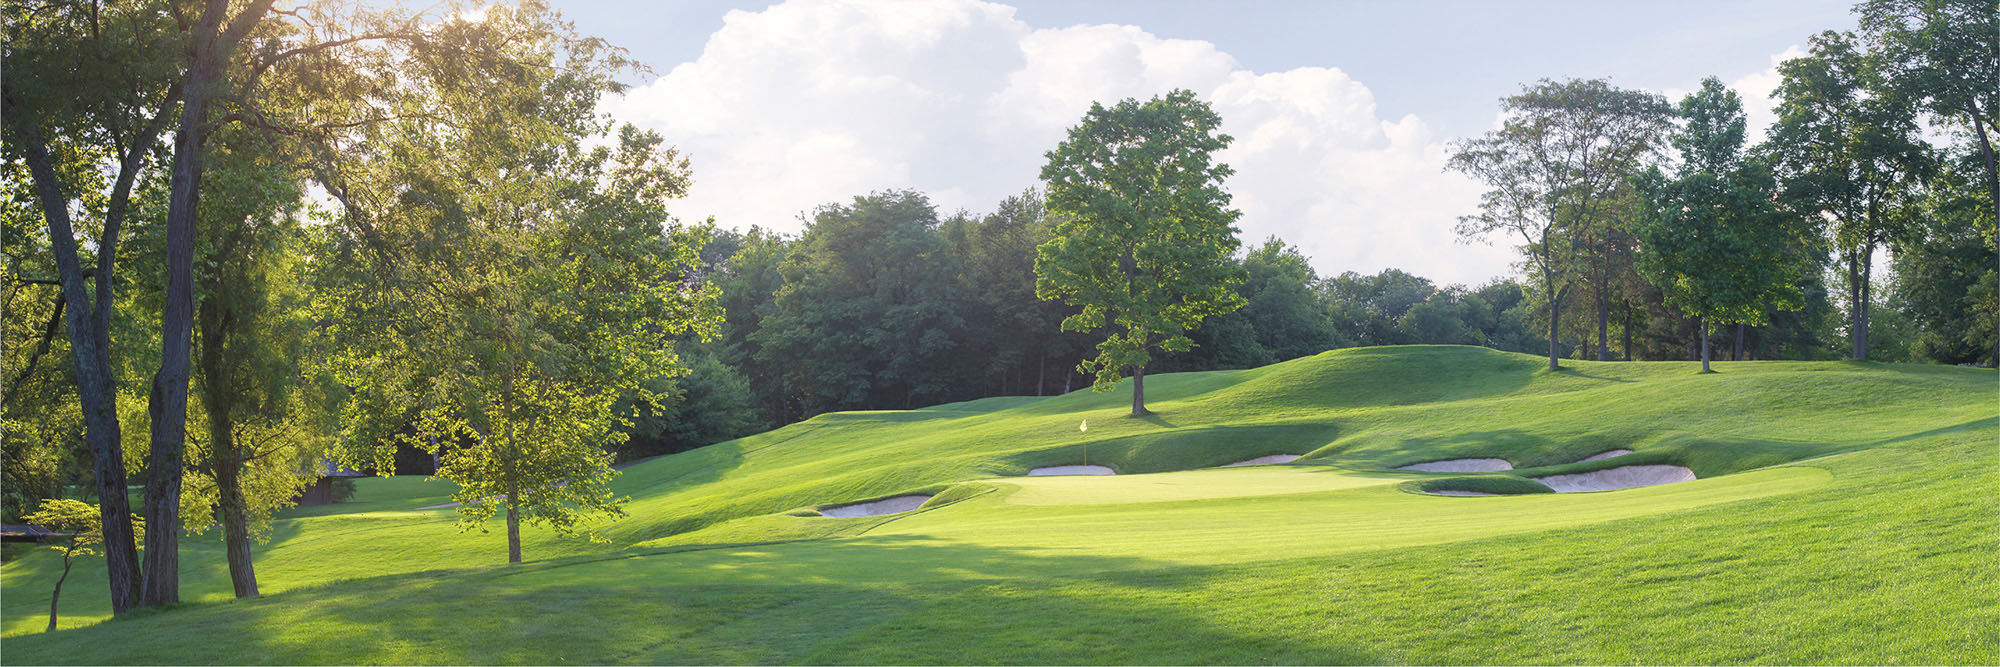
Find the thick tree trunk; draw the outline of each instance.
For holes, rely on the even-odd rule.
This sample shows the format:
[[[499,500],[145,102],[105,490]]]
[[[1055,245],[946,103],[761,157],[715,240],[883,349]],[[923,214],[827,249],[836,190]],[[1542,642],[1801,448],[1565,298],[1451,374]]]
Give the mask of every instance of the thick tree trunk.
[[[1741,361],[1743,357],[1745,346],[1745,338],[1747,331],[1747,325],[1741,322],[1737,323],[1733,342],[1732,361]]]
[[[58,607],[61,591],[73,564],[68,554],[65,554],[63,571],[55,585],[52,594],[50,606],[49,619],[46,632],[52,632],[57,629],[58,619]]]
[[[1872,256],[1874,244],[1870,243],[1864,246],[1861,258],[1861,282],[1859,316],[1858,322],[1861,334],[1858,341],[1859,359],[1867,359],[1869,351],[1869,339],[1871,327],[1872,295]]]
[[[181,533],[180,496],[184,469],[186,413],[194,300],[192,268],[204,152],[211,102],[222,80],[221,25],[229,3],[223,0],[209,0],[195,29],[180,124],[176,134],[165,234],[167,268],[161,324],[161,360],[152,385],[148,408],[152,426],[145,497],[148,530],[141,604],[159,607],[178,602],[178,539]]]
[[[1133,377],[1133,391],[1132,416],[1143,416],[1150,413],[1144,405],[1144,378],[1145,370],[1144,366],[1135,366]]]
[[[1706,373],[1711,372],[1710,363],[1710,335],[1708,322],[1704,319],[1699,323],[1702,372]]]
[[[68,203],[39,130],[24,120],[16,119],[17,142],[22,148],[46,219],[67,311],[67,328],[77,380],[79,401],[85,425],[85,440],[92,454],[113,614],[121,614],[139,603],[141,578],[138,553],[133,535],[120,428],[115,401],[115,381],[109,358],[108,324],[116,237],[111,235],[116,219],[107,221],[107,235],[101,240],[95,309],[85,290],[84,276],[68,211]]]

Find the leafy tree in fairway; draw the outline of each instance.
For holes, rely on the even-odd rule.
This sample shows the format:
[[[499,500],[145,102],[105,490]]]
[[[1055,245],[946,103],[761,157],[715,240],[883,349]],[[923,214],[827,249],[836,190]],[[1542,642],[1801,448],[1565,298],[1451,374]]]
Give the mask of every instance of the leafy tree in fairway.
[[[1063,320],[1063,331],[1109,331],[1096,358],[1083,361],[1078,369],[1095,375],[1094,387],[1107,391],[1129,368],[1133,378],[1133,415],[1145,415],[1143,380],[1151,350],[1183,351],[1193,343],[1184,333],[1209,316],[1230,312],[1244,304],[1233,288],[1244,276],[1230,259],[1239,245],[1233,223],[1240,213],[1228,208],[1230,197],[1221,183],[1233,170],[1212,161],[1214,153],[1227,147],[1232,138],[1218,133],[1221,118],[1190,91],[1177,90],[1144,103],[1129,98],[1110,108],[1095,103],[1048,159],[1042,171],[1050,214],[1060,216],[1052,239],[1039,248],[1035,264],[1037,297],[1082,307],[1082,311]]]
[[[62,554],[63,571],[55,582],[50,603],[49,621],[46,631],[52,632],[57,628],[58,610],[62,587],[70,573],[75,558],[101,555],[97,549],[103,545],[100,510],[82,501],[63,499],[43,499],[38,511],[23,518],[26,522],[43,526],[65,535],[59,543],[50,547]],[[132,528],[136,536],[143,539],[144,531],[144,519],[134,518]]]
[[[1827,225],[1846,277],[1848,329],[1852,358],[1867,359],[1869,313],[1873,300],[1873,257],[1877,249],[1910,234],[1911,212],[1920,199],[1919,189],[1934,167],[1927,146],[1921,141],[1911,99],[1904,93],[1884,85],[1878,63],[1860,50],[1852,34],[1828,31],[1811,38],[1810,54],[1781,63],[1782,81],[1777,91],[1779,119],[1758,152],[1773,165],[1780,181],[1782,202],[1797,219]]]
[[[1641,188],[1653,202],[1651,215],[1638,228],[1641,245],[1640,268],[1662,291],[1667,302],[1698,320],[1703,372],[1710,371],[1710,332],[1717,324],[1763,324],[1766,303],[1786,310],[1800,308],[1801,295],[1794,282],[1798,267],[1788,264],[1786,219],[1770,203],[1771,179],[1757,166],[1741,159],[1746,119],[1737,95],[1712,76],[1703,80],[1701,89],[1682,100],[1680,111],[1687,124],[1672,137],[1683,159],[1671,181],[1656,168],[1641,178]]]
[[[520,523],[541,523],[564,533],[587,532],[586,518],[621,515],[607,451],[627,435],[634,414],[617,410],[621,401],[656,402],[662,385],[654,380],[685,372],[673,343],[685,336],[707,337],[714,322],[711,292],[688,281],[700,268],[698,251],[708,228],[674,223],[666,206],[690,184],[687,162],[652,133],[611,125],[595,108],[630,62],[597,40],[579,38],[543,7],[490,7],[481,21],[446,21],[429,36],[433,43],[458,55],[420,60],[393,83],[420,91],[429,113],[354,128],[315,147],[341,159],[321,161],[314,177],[340,205],[340,218],[324,228],[314,277],[321,334],[338,346],[330,368],[353,394],[343,417],[342,454],[347,463],[387,470],[399,443],[441,453],[439,476],[458,482],[460,526],[469,530],[504,515],[510,562],[521,561]],[[464,60],[514,64],[469,77],[459,68]]]
[[[1623,184],[1641,159],[1653,153],[1663,132],[1670,126],[1671,112],[1664,99],[1653,93],[1619,89],[1602,80],[1543,81],[1503,100],[1502,109],[1509,114],[1501,127],[1478,138],[1458,141],[1446,167],[1480,179],[1491,188],[1482,196],[1481,213],[1461,217],[1458,232],[1464,238],[1483,238],[1497,231],[1519,238],[1528,269],[1536,274],[1546,312],[1549,369],[1558,369],[1560,313],[1594,247],[1590,233],[1609,214]]]

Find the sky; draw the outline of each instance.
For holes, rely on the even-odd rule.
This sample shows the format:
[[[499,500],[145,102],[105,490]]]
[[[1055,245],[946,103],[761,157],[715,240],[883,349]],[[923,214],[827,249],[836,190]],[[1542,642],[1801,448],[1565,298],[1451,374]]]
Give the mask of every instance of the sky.
[[[1714,75],[1744,95],[1754,136],[1771,121],[1769,93],[1777,85],[1776,62],[1796,54],[1820,30],[1854,28],[1849,3],[1797,1],[1633,3],[1521,1],[1293,2],[881,0],[788,0],[776,2],[568,0],[555,3],[580,31],[625,47],[652,71],[631,78],[632,89],[602,105],[614,117],[657,131],[691,159],[695,183],[676,214],[686,221],[713,216],[719,226],[797,232],[814,207],[881,190],[913,189],[927,194],[942,215],[991,212],[1002,198],[1036,185],[1040,165],[1091,104],[1188,88],[1213,105],[1234,142],[1219,158],[1237,171],[1227,182],[1246,246],[1274,235],[1301,249],[1321,275],[1399,268],[1444,283],[1478,284],[1513,272],[1515,240],[1500,237],[1466,243],[1453,232],[1458,216],[1475,213],[1481,185],[1443,169],[1451,140],[1483,134],[1497,124],[1498,100],[1541,78],[1608,77],[1615,85],[1652,90],[1676,100]]]

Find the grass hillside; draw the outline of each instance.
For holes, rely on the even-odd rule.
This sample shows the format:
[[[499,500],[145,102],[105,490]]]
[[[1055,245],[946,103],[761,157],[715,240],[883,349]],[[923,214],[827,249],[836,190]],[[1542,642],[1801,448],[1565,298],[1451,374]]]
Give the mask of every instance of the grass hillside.
[[[257,554],[263,599],[232,601],[218,538],[197,538],[185,547],[182,607],[109,622],[100,560],[81,564],[64,590],[62,631],[40,634],[59,561],[52,552],[12,550],[0,573],[0,633],[5,663],[1302,663],[2000,663],[2000,407],[1994,370],[1843,362],[1723,362],[1709,375],[1692,363],[1574,363],[1550,373],[1539,358],[1468,347],[1350,348],[1252,370],[1149,376],[1150,418],[1128,417],[1129,393],[1082,391],[1051,398],[995,398],[907,411],[839,413],[627,468],[616,483],[630,517],[597,527],[603,543],[528,531],[523,565],[506,566],[503,534],[455,531],[455,509],[415,509],[448,501],[449,485],[415,478],[363,479],[354,503],[293,511]],[[1685,465],[1698,481],[1608,492],[1552,494],[1529,478],[1637,464]],[[935,495],[920,511],[878,517],[826,519],[812,509],[907,494]],[[1458,474],[1397,471],[1398,465],[1452,458],[1506,458],[1515,471]],[[1019,477],[1032,467],[1089,463],[1117,469],[1115,477]],[[1291,464],[1210,469],[1267,454],[1305,455]],[[1508,491],[1497,497],[1438,496],[1424,489]],[[1575,463],[1611,448],[1634,452],[1614,459]]]

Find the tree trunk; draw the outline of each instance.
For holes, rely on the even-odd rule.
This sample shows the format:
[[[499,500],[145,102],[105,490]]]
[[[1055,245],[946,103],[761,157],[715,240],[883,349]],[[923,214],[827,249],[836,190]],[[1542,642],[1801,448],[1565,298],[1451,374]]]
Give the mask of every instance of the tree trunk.
[[[1976,107],[1972,107],[1968,110],[1983,156],[1989,194],[1989,202],[1992,206],[1996,216],[2000,216],[2000,170],[1996,170],[1996,156],[1986,129],[1987,121],[1983,123]],[[2000,335],[1996,335],[1994,351],[1995,355],[1994,360],[1996,366],[2000,366]],[[1995,251],[1996,271],[2000,271],[2000,251]]]
[[[1702,368],[1703,373],[1711,372],[1710,363],[1710,339],[1708,320],[1704,319],[1699,322],[1698,327],[1700,331],[1700,352]]]
[[[1851,347],[1851,359],[1861,360],[1866,358],[1865,343],[1864,318],[1862,314],[1862,288],[1860,274],[1860,256],[1858,250],[1848,253],[1849,330]]]
[[[1859,359],[1868,359],[1868,313],[1872,308],[1869,303],[1874,301],[1874,243],[1862,245],[1862,286],[1860,286],[1860,307],[1853,311],[1859,315],[1853,320],[1862,333],[1854,338],[1854,358]]]
[[[45,216],[67,311],[67,330],[77,378],[78,397],[85,426],[85,439],[91,452],[104,541],[111,606],[114,614],[122,614],[139,603],[141,578],[136,543],[133,536],[120,429],[115,400],[115,380],[109,358],[108,324],[116,238],[108,235],[100,240],[95,309],[88,298],[66,197],[38,129],[25,120],[16,118],[13,122]],[[116,225],[107,220],[107,232]]]
[[[1045,354],[1038,359],[1038,365],[1037,385],[1036,397],[1045,396],[1046,363],[1047,359]]]
[[[1555,290],[1552,284],[1552,275],[1550,271],[1544,270],[1545,293],[1548,299],[1549,318],[1548,325],[1548,369],[1554,371],[1559,369],[1558,338],[1558,316],[1559,310],[1557,306]]]
[[[248,529],[248,508],[242,485],[242,473],[246,458],[234,436],[234,408],[238,395],[228,363],[235,319],[231,304],[217,296],[201,303],[200,367],[212,462],[225,541],[225,552],[234,594],[239,598],[259,597]],[[235,243],[225,242],[221,252],[230,252]]]
[[[1744,353],[1745,345],[1745,338],[1747,330],[1747,324],[1739,322],[1736,327],[1733,344],[1732,361],[1741,361]]]
[[[1596,291],[1597,349],[1596,360],[1601,361],[1608,361],[1608,298],[1602,287],[1604,277],[1599,275],[1600,285]]]
[[[54,586],[50,606],[49,621],[45,632],[52,632],[57,629],[58,619],[58,607],[61,591],[73,564],[70,555],[66,553],[64,559],[64,568],[58,580]]]
[[[1623,324],[1621,333],[1623,345],[1623,360],[1628,361],[1633,360],[1632,349],[1632,309],[1628,303],[1624,313]]]
[[[1143,416],[1150,413],[1144,405],[1144,378],[1145,370],[1144,366],[1135,366],[1133,377],[1133,391],[1132,416]]]
[[[509,562],[517,564],[522,562],[522,555],[520,537],[518,508],[519,504],[515,490],[511,487],[508,495],[507,524],[507,530],[509,557]]]

